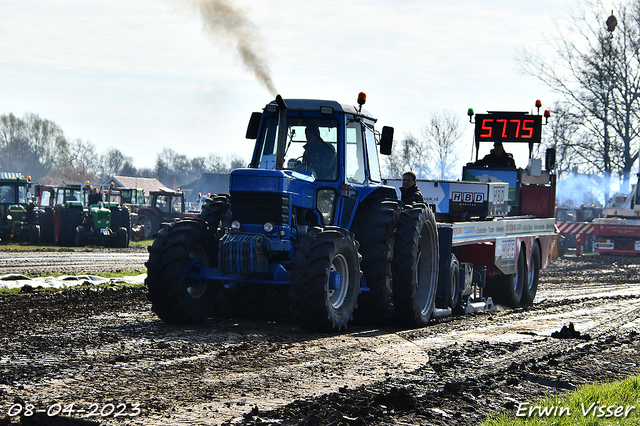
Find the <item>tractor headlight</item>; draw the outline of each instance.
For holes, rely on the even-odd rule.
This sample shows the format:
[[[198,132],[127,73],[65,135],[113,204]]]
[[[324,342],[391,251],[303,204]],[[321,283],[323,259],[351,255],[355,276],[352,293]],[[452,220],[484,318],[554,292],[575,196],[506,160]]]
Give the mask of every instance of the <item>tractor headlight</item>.
[[[274,228],[274,224],[270,222],[266,222],[263,226],[263,230],[267,233],[269,233],[273,232]]]
[[[240,230],[241,225],[239,221],[235,220],[231,222],[231,229],[234,230]]]
[[[331,189],[320,189],[317,194],[317,208],[322,216],[322,220],[324,225],[328,225],[332,223],[333,219],[333,215],[336,196],[336,192]]]
[[[7,220],[9,220],[9,221],[13,219],[12,215],[8,214],[7,216]]]

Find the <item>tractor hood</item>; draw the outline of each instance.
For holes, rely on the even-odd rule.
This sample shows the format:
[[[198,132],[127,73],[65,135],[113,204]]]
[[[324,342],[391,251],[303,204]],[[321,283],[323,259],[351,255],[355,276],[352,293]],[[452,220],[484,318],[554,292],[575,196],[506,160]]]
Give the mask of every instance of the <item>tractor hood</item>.
[[[316,190],[315,179],[311,176],[294,171],[286,170],[250,169],[234,169],[230,175],[230,185],[229,189],[232,196],[236,192],[248,193],[252,192],[259,193],[276,193],[289,195],[293,205],[306,208],[313,208],[316,195]]]

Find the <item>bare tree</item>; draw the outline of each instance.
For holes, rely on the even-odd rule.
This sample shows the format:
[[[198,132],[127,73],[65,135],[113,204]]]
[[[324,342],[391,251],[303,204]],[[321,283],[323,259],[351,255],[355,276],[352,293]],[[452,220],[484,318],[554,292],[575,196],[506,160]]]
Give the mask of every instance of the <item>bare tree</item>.
[[[445,110],[431,116],[429,122],[423,126],[423,134],[427,144],[427,148],[433,160],[433,177],[437,179],[453,179],[459,175],[459,171],[455,169],[459,160],[457,153],[457,143],[463,135],[459,117],[449,110]]]
[[[537,78],[562,95],[576,117],[580,118],[584,144],[575,153],[590,166],[601,170],[606,180],[613,174],[620,173],[623,177],[623,188],[628,188],[630,172],[639,153],[632,143],[640,134],[640,2],[636,0],[625,0],[615,3],[614,13],[617,17],[617,28],[601,0],[585,2],[586,9],[574,14],[567,29],[558,29],[558,38],[549,41],[555,57],[547,60],[539,53],[525,51],[519,59],[523,71]]]
[[[385,159],[383,163],[386,169],[386,178],[400,178],[405,171],[413,171],[418,178],[425,178],[429,177],[431,171],[428,145],[426,140],[417,138],[409,133],[399,144],[395,144],[392,150],[392,154]]]
[[[68,145],[62,129],[52,121],[47,119],[42,119],[38,114],[27,113],[24,119],[30,147],[34,156],[37,157],[46,170],[51,170],[66,164],[66,159],[68,152]]]
[[[88,141],[84,141],[79,138],[69,143],[69,163],[72,167],[89,171],[94,174],[98,172],[99,168],[100,157],[97,153],[95,145]]]
[[[101,157],[99,166],[100,172],[100,179],[103,180],[120,173],[127,162],[132,164],[134,160],[130,157],[124,155],[120,150],[113,148],[109,148]]]
[[[5,170],[18,171],[30,175],[35,179],[46,175],[59,164],[63,164],[67,150],[67,144],[63,132],[56,124],[49,120],[43,120],[38,115],[28,113],[22,119],[10,114],[0,116],[0,166]]]

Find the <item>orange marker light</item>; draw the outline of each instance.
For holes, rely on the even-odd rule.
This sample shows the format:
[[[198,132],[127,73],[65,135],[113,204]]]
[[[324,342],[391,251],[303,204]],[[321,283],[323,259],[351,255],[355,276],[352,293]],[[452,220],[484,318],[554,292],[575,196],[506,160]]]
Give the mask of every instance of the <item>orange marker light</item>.
[[[358,99],[357,101],[359,105],[361,105],[365,104],[366,100],[366,95],[364,92],[360,92],[358,95]]]
[[[535,103],[536,108],[541,108],[542,104],[540,100],[536,100]]]

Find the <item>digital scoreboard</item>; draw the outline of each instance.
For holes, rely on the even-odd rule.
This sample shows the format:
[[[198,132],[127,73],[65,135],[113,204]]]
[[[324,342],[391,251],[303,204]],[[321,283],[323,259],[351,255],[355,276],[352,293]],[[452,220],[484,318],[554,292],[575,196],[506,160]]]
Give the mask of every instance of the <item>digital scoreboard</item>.
[[[542,116],[523,113],[503,112],[495,112],[487,114],[477,114],[475,120],[475,135],[476,143],[483,142],[493,142],[497,141],[508,142],[526,142],[530,144],[541,142],[541,138]]]

